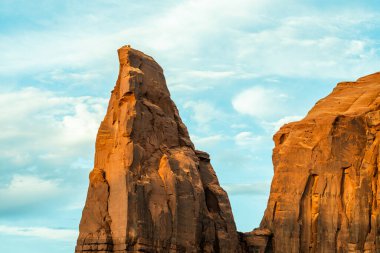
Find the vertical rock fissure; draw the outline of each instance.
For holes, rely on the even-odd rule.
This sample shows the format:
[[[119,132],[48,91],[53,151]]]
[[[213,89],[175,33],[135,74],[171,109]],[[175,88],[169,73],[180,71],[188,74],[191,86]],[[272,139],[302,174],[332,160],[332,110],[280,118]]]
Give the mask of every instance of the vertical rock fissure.
[[[318,175],[313,174],[309,175],[302,194],[300,201],[299,212],[299,216],[298,221],[300,229],[299,230],[299,244],[300,252],[303,253],[313,252],[314,244],[316,240],[317,230],[317,223],[318,213],[316,212],[315,199],[313,199],[314,195],[315,184],[318,179]]]
[[[277,209],[277,201],[276,201],[273,208],[272,217],[272,223],[275,219],[275,217]]]
[[[340,187],[340,201],[342,208],[343,213],[348,222],[348,224],[350,223],[348,217],[346,209],[345,196],[345,191],[346,177],[347,171],[350,167],[346,168],[342,168],[341,182]]]
[[[375,249],[380,249],[379,241],[378,239],[380,231],[376,228],[379,224],[379,212],[378,207],[379,209],[378,202],[378,190],[379,184],[378,186],[379,178],[379,154],[379,150],[380,146],[378,145],[376,150],[377,154],[374,165],[375,165],[374,171],[373,184],[374,189],[373,198],[373,208],[375,217],[374,218],[375,228],[374,226],[375,231],[373,232],[374,238]]]

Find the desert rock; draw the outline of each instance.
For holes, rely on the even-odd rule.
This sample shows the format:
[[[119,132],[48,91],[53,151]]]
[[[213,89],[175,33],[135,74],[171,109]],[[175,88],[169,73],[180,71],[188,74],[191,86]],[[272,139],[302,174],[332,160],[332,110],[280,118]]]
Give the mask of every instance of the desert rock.
[[[359,79],[355,82],[347,82],[339,83],[332,93],[317,103],[303,120],[285,125],[274,135],[275,147],[273,153],[274,174],[267,208],[259,230],[271,231],[266,236],[271,248],[275,253],[318,252],[380,252],[380,192],[378,188],[380,184],[379,170],[380,166],[379,146],[380,138],[380,72]],[[258,238],[256,234],[246,234],[247,238]],[[264,252],[265,244],[261,248],[260,252]]]
[[[207,153],[195,150],[188,133],[170,96],[161,67],[150,57],[126,45],[118,50],[120,65],[119,76],[111,95],[107,113],[99,128],[96,141],[96,150],[94,167],[90,175],[90,183],[86,202],[80,224],[80,232],[75,252],[195,252],[241,252],[238,235],[227,194],[220,186]]]

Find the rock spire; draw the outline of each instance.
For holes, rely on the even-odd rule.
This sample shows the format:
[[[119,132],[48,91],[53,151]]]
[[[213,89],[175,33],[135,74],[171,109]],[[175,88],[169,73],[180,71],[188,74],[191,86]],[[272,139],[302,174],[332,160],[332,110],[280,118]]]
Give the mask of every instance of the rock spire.
[[[76,250],[77,253],[92,252],[158,252],[162,253],[187,252],[241,252],[239,240],[227,194],[220,186],[207,153],[195,150],[188,133],[170,96],[161,67],[150,57],[126,45],[118,50],[120,69],[117,82],[111,94],[107,113],[99,128],[96,140],[96,150],[94,167],[90,174],[90,183],[86,203],[83,210]]]

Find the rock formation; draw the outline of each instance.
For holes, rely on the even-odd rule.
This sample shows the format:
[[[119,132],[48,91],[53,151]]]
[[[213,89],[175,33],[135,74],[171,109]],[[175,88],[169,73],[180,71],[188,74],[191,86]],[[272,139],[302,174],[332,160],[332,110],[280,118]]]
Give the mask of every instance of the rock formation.
[[[380,189],[380,179],[379,175],[380,163],[379,149],[380,139],[380,72],[359,79],[355,82],[339,83],[330,95],[319,101],[303,120],[285,125],[274,136],[275,147],[273,153],[274,174],[268,205],[259,229],[245,235],[247,243],[258,246],[261,252],[292,253],[299,252],[322,253],[339,252],[380,252]]]
[[[110,98],[107,114],[101,124],[97,135],[95,161],[94,167],[90,174],[90,183],[86,202],[80,224],[80,233],[77,241],[76,252],[185,252],[241,252],[239,240],[227,194],[220,186],[207,153],[195,150],[187,131],[179,116],[178,111],[171,98],[165,82],[162,68],[150,57],[127,46],[118,50],[120,65],[119,77]]]
[[[303,120],[285,125],[274,136],[275,147],[273,153],[274,176],[267,208],[259,228],[245,234],[237,233],[227,194],[220,186],[207,153],[195,150],[187,131],[170,96],[161,67],[150,57],[128,46],[119,49],[120,70],[116,86],[112,92],[107,113],[99,128],[96,143],[95,165],[90,175],[90,183],[80,225],[80,232],[75,253],[151,252],[168,253],[180,252],[231,253],[255,252],[262,253],[300,253],[360,252],[371,253],[380,252],[380,176],[380,72],[359,79],[355,82],[346,82],[338,84],[331,94],[317,103]]]

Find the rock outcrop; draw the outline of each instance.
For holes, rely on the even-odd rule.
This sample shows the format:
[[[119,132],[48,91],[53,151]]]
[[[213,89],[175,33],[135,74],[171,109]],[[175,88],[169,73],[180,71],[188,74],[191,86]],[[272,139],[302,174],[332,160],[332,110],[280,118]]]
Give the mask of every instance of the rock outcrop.
[[[80,224],[80,232],[76,248],[76,253],[89,252],[207,252],[241,252],[239,240],[227,194],[220,186],[207,153],[195,150],[185,126],[182,122],[177,109],[170,97],[162,69],[152,58],[127,46],[118,50],[120,65],[119,77],[110,98],[107,114],[101,124],[97,135],[95,161],[94,167],[90,174],[90,183],[86,202]]]
[[[327,253],[360,252],[371,253],[380,252],[380,176],[380,72],[351,82],[339,83],[330,95],[319,101],[303,120],[285,125],[274,136],[275,147],[273,153],[274,176],[267,208],[259,228],[245,234],[237,233],[227,194],[220,186],[207,153],[196,150],[170,96],[161,67],[150,57],[127,46],[119,49],[120,70],[116,86],[112,92],[107,113],[100,126],[97,137],[94,169],[90,172],[90,183],[81,221],[76,253],[94,252],[111,253],[135,252],[168,253],[181,252],[198,253],[241,253],[245,252],[266,253]]]
[[[380,252],[380,187],[380,178],[379,174],[380,164],[379,148],[380,140],[380,72],[359,79],[355,82],[339,83],[330,95],[319,101],[303,120],[285,125],[274,136],[275,147],[273,153],[274,174],[268,205],[259,230],[267,233],[260,236],[265,238],[258,243],[259,236],[253,232],[245,235],[249,243],[258,245],[259,252],[293,253],[298,252],[322,253],[339,252],[364,252],[371,253]]]

